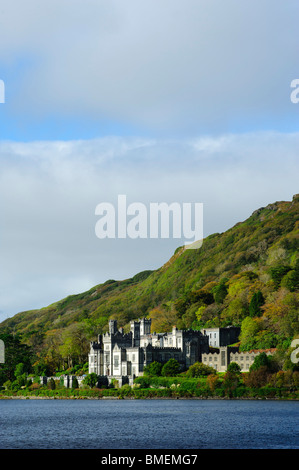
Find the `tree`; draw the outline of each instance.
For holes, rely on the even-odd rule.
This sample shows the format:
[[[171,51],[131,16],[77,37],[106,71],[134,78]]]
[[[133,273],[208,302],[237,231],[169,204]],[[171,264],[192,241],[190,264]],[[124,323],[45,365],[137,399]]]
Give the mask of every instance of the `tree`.
[[[259,325],[257,320],[247,316],[242,322],[241,327],[241,331],[239,339],[240,339],[240,344],[241,350],[248,350],[253,349],[253,348],[255,344],[255,337],[259,330]]]
[[[83,323],[74,323],[66,328],[63,332],[62,339],[62,344],[60,347],[60,353],[67,361],[68,368],[73,366],[76,361],[80,364],[84,363],[88,354],[89,343],[87,338],[86,331],[86,325]]]
[[[222,304],[228,292],[226,283],[227,281],[227,279],[225,278],[223,279],[222,279],[218,285],[212,288],[212,292],[214,296],[214,299],[217,304]]]
[[[260,317],[262,314],[261,306],[264,305],[265,300],[263,295],[261,291],[257,291],[259,292],[254,293],[251,299],[249,306],[249,311],[250,317]]]
[[[86,374],[88,375],[84,378],[83,383],[91,387],[91,388],[96,386],[97,382],[98,382],[98,378],[97,374],[93,373],[89,373],[91,374]]]
[[[162,364],[156,361],[153,362],[145,367],[144,369],[144,373],[145,375],[154,376],[161,376],[162,366]]]
[[[72,388],[74,389],[79,388],[79,384],[77,379],[78,378],[74,377],[72,383]]]
[[[215,389],[219,382],[219,378],[218,378],[217,374],[209,374],[207,378],[207,384],[211,391],[214,392]]]
[[[162,376],[176,376],[180,371],[180,365],[178,361],[172,358],[162,367]]]
[[[18,364],[23,363],[25,372],[29,372],[31,368],[31,361],[33,357],[32,350],[27,344],[22,343],[19,335],[18,334],[14,336],[3,329],[0,333],[0,339],[4,340],[5,346],[5,363],[0,365],[0,385],[1,385],[8,380],[13,381],[15,378],[15,371]]]
[[[297,259],[294,269],[290,271],[282,278],[281,282],[281,286],[285,287],[291,291],[292,292],[293,292],[299,289],[299,259]]]
[[[282,278],[289,272],[291,268],[289,266],[283,265],[278,265],[269,269],[271,270],[269,271],[272,279],[273,280],[275,289],[278,289],[280,285]]]
[[[20,363],[16,366],[14,374],[16,378],[20,377],[21,376],[26,372],[25,367],[23,363]]]
[[[245,385],[252,388],[259,388],[265,386],[268,382],[270,375],[269,370],[267,366],[261,366],[257,369],[252,370],[247,374],[245,374],[243,380]]]
[[[48,386],[50,390],[54,390],[56,389],[56,385],[54,380],[51,376],[51,378],[49,382]]]
[[[272,368],[271,367],[271,360],[265,352],[260,353],[257,357],[255,357],[253,364],[251,365],[249,370],[252,371],[257,370],[261,367],[265,367],[268,369]]]
[[[236,374],[240,374],[241,373],[241,369],[239,365],[235,362],[232,362],[228,365],[227,370],[228,371]]]
[[[189,368],[186,374],[187,377],[202,377],[207,376],[213,374],[215,375],[216,373],[215,369],[200,362],[197,362],[192,365]]]
[[[154,308],[150,311],[149,316],[152,321],[151,327],[152,331],[170,331],[175,323],[176,325],[177,318],[176,311],[173,304],[169,305],[164,304]]]
[[[240,374],[235,372],[227,371],[223,378],[223,386],[227,395],[230,397],[233,395],[233,391],[238,387],[240,380]]]

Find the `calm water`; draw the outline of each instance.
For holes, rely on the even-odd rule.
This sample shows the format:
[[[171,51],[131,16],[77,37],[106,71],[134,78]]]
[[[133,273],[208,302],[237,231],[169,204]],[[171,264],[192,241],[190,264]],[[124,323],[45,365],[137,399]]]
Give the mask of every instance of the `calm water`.
[[[299,402],[271,401],[192,400],[38,400],[0,400],[0,449],[7,449],[224,449],[299,449]]]

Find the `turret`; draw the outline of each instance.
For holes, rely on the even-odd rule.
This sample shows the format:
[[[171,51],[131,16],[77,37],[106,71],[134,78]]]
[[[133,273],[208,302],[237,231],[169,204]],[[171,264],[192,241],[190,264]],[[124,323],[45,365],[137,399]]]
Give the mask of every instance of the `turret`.
[[[116,334],[117,330],[117,320],[109,320],[109,331],[110,335],[112,335]]]
[[[151,319],[143,318],[140,322],[140,335],[149,335],[151,332]]]

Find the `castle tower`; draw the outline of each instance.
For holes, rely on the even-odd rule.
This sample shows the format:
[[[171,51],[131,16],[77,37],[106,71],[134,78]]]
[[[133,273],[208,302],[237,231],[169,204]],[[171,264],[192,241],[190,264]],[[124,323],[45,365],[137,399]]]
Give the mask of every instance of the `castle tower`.
[[[151,332],[151,319],[143,318],[140,322],[140,335],[149,335]]]
[[[109,331],[110,335],[114,335],[117,331],[117,320],[109,320]]]
[[[132,347],[141,345],[140,344],[140,321],[131,321],[132,342]]]

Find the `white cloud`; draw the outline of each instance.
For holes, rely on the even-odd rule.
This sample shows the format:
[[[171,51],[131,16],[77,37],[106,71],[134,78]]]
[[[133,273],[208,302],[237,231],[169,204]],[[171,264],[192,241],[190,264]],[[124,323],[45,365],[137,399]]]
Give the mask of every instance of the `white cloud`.
[[[20,63],[17,84],[10,100],[16,111],[43,116],[48,113],[85,116],[114,120],[144,126],[156,132],[208,132],[214,130],[224,132],[233,125],[262,124],[268,118],[268,126],[277,126],[277,120],[285,117],[296,119],[296,110],[290,101],[290,83],[298,72],[296,52],[294,46],[298,37],[297,19],[299,10],[298,2],[291,0],[277,0],[274,8],[272,0],[189,0],[185,2],[178,0],[126,0],[84,0],[44,1],[41,7],[40,0],[16,0],[4,4],[1,10],[0,61],[13,66]]]
[[[22,310],[42,307],[73,293],[81,292],[110,278],[122,279],[133,275],[142,270],[158,268],[171,256],[176,247],[183,243],[179,240],[99,240],[95,235],[95,206],[102,201],[116,204],[118,194],[126,194],[128,202],[141,202],[146,205],[152,202],[204,202],[204,236],[214,232],[221,232],[247,217],[257,208],[278,200],[289,200],[298,190],[298,160],[299,134],[254,133],[238,135],[224,135],[213,138],[208,136],[190,140],[173,140],[130,138],[106,138],[87,141],[18,143],[0,142],[0,198],[1,202],[0,254],[1,260],[0,291],[2,318]]]

